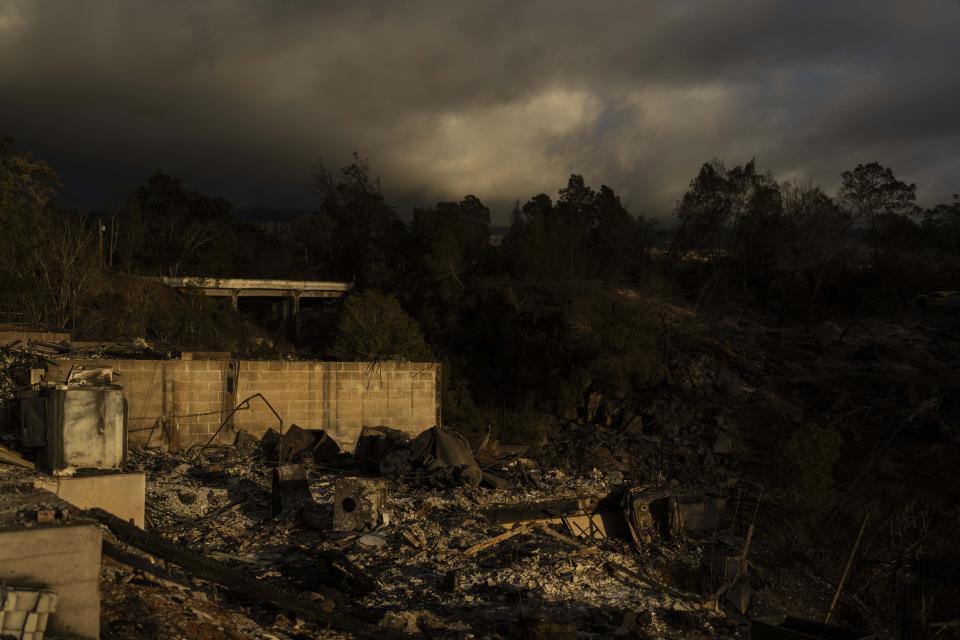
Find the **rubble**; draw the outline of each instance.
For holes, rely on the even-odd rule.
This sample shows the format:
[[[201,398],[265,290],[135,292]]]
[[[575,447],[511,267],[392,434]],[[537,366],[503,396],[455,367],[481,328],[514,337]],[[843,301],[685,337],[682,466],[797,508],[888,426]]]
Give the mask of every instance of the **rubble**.
[[[177,565],[196,578],[208,580],[251,598],[258,602],[267,603],[306,617],[326,628],[361,633],[368,631],[367,625],[355,618],[331,601],[307,599],[276,580],[267,581],[252,579],[238,570],[210,558],[184,549],[160,537],[141,530],[99,509],[92,509],[91,513],[121,541],[140,550]]]
[[[57,594],[46,590],[21,587],[7,587],[0,584],[0,636],[17,640],[42,640],[46,631],[49,616],[55,613],[58,600]]]
[[[305,471],[303,466],[299,464],[282,464],[273,468],[271,472],[271,480],[272,512],[274,516],[280,515],[284,510],[301,508],[313,501]]]
[[[670,387],[655,388],[641,399],[588,392],[580,409],[535,446],[510,446],[486,436],[474,451],[454,430],[437,426],[414,437],[385,425],[364,428],[354,454],[343,453],[326,432],[292,425],[266,431],[262,441],[240,430],[229,447],[220,440],[177,452],[131,449],[125,467],[146,475],[144,530],[101,514],[104,539],[100,578],[105,637],[297,638],[421,634],[445,637],[719,638],[815,636],[812,620],[823,620],[837,592],[837,618],[882,631],[873,609],[858,599],[866,579],[853,571],[843,592],[838,589],[850,549],[832,561],[836,576],[813,571],[813,551],[796,540],[783,506],[765,503],[765,488],[750,481],[769,477],[779,461],[748,456],[763,436],[773,440],[808,419],[810,409],[776,388],[808,384],[792,363],[789,380],[747,347],[729,355],[718,338],[701,339],[674,369]],[[895,557],[897,606],[912,611],[917,629],[926,624],[921,573],[935,575],[924,563],[901,565]],[[65,524],[64,512],[40,504],[20,516],[28,529]],[[0,465],[0,476],[33,483],[39,475],[27,465]],[[865,346],[854,332],[816,348],[857,352]],[[915,419],[935,431],[944,425],[944,417],[925,409]],[[93,388],[106,380],[104,372],[78,374],[73,383]],[[854,370],[835,360],[826,365],[838,379]],[[831,627],[824,637],[869,637],[868,632],[848,636]],[[778,426],[774,434],[744,426],[753,423]],[[833,398],[835,405],[848,412],[847,400]],[[4,437],[16,450],[17,438]]]
[[[131,589],[156,606],[179,608],[183,592],[190,594],[192,616],[174,623],[150,623],[171,630],[217,623],[241,637],[295,637],[298,632],[319,635],[338,632],[357,637],[387,633],[455,632],[500,637],[528,634],[584,632],[600,637],[618,634],[628,613],[640,610],[651,613],[642,623],[629,622],[654,637],[669,637],[678,611],[695,618],[702,637],[735,636],[739,627],[726,624],[722,614],[702,609],[699,592],[671,588],[662,572],[677,559],[700,552],[658,530],[664,545],[636,546],[627,529],[623,477],[612,474],[568,475],[557,469],[541,474],[539,485],[489,489],[459,482],[457,473],[476,459],[460,436],[433,432],[421,439],[416,460],[397,481],[355,475],[356,461],[337,459],[342,471],[315,462],[311,451],[299,451],[300,463],[271,466],[269,434],[256,448],[249,438],[238,437],[234,446],[208,446],[200,456],[191,451],[130,450],[128,466],[146,474],[146,533],[100,510],[91,511],[111,532],[104,545],[103,593],[124,600]],[[597,515],[619,519],[619,531],[584,538],[575,518]],[[144,629],[123,610],[107,601],[111,630]],[[342,508],[349,497],[358,504],[351,510]],[[633,492],[637,496],[656,502],[655,495]],[[288,611],[282,619],[265,611]]]
[[[176,541],[202,547],[226,564],[268,578],[282,578],[290,588],[319,593],[337,592],[361,612],[360,617],[385,630],[426,631],[451,628],[494,637],[513,637],[527,629],[534,617],[601,637],[611,636],[621,627],[625,615],[638,609],[651,612],[646,632],[655,637],[670,637],[675,610],[695,617],[706,638],[717,632],[734,638],[738,626],[729,627],[721,614],[702,609],[699,594],[666,587],[657,567],[676,554],[691,553],[681,547],[657,550],[668,555],[650,563],[651,548],[639,552],[627,535],[582,542],[560,524],[531,522],[506,531],[491,513],[537,514],[546,504],[565,509],[578,506],[622,509],[622,491],[599,476],[572,477],[557,470],[544,473],[542,489],[486,489],[460,486],[424,489],[421,484],[399,484],[381,493],[384,479],[351,477],[350,473],[304,466],[314,504],[297,513],[286,510],[274,519],[270,506],[271,492],[259,471],[260,464],[241,457],[226,447],[209,452],[223,460],[224,475],[218,478],[203,477],[183,466],[183,455],[132,451],[133,462],[148,472],[148,496],[197,495],[196,503],[170,508],[182,500],[147,501],[155,526]],[[337,506],[347,495],[347,486],[360,495],[375,496],[390,518],[368,519],[354,534],[335,524]],[[241,508],[224,511],[224,507],[243,499]]]
[[[434,426],[424,431],[408,442],[396,435],[380,431],[374,436],[367,435],[363,448],[358,455],[361,459],[372,459],[377,457],[379,470],[385,476],[399,481],[431,487],[443,487],[462,486],[477,487],[482,484],[495,488],[504,488],[508,483],[503,479],[481,468],[464,437],[456,432]]]
[[[36,639],[38,633],[53,637],[65,635],[87,639],[97,639],[100,626],[100,600],[98,592],[98,580],[101,564],[101,534],[94,521],[83,516],[78,510],[50,493],[23,482],[0,482],[0,591],[14,589],[3,598],[3,636],[16,633],[16,637]]]
[[[751,640],[874,640],[878,637],[870,632],[854,630],[809,620],[788,616],[775,616],[752,621],[751,628]]]

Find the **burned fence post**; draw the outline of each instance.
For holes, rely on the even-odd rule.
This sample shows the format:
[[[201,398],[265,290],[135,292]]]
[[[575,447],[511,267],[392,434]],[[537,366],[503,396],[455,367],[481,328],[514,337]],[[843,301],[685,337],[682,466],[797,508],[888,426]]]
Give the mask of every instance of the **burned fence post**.
[[[895,636],[896,640],[924,640],[928,637],[927,628],[923,578],[921,574],[910,569],[906,569],[898,572],[896,576],[896,586],[895,605],[896,619]]]
[[[274,468],[271,473],[272,481],[272,512],[275,517],[287,509],[303,506],[313,501],[305,471],[303,466],[299,464],[285,464]]]

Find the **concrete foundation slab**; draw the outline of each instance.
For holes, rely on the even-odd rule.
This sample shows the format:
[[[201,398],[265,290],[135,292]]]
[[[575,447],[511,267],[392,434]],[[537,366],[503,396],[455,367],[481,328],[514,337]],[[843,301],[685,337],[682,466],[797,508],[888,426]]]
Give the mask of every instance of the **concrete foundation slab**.
[[[11,587],[20,586],[54,592],[58,598],[56,611],[48,617],[47,631],[51,636],[71,634],[79,638],[94,639],[99,637],[100,604],[99,599],[99,579],[101,555],[101,533],[96,523],[76,516],[75,509],[49,492],[21,483],[1,483],[0,488],[0,581]]]
[[[68,477],[42,477],[37,479],[34,484],[38,488],[47,490],[80,509],[100,508],[116,516],[141,528],[145,527],[145,473],[131,472]]]

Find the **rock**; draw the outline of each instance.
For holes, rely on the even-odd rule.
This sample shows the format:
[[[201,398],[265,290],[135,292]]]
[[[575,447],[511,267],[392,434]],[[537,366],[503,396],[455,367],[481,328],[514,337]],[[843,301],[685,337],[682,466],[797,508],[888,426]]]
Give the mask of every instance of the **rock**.
[[[724,594],[724,599],[742,615],[746,614],[749,608],[750,601],[753,595],[753,590],[747,581],[740,580]]]
[[[406,611],[395,612],[391,611],[386,613],[380,621],[378,626],[410,634],[419,634],[420,630],[417,624],[418,617],[417,612]]]
[[[642,610],[638,611],[628,611],[624,612],[620,630],[625,635],[632,637],[647,637],[643,634],[650,626],[653,622],[653,614],[647,610]]]
[[[575,640],[577,637],[577,628],[575,624],[571,623],[563,623],[550,621],[543,619],[539,619],[528,622],[527,629],[527,637],[533,640]]]
[[[623,426],[623,432],[631,434],[639,434],[644,432],[644,423],[643,418],[639,415],[633,415]]]
[[[477,488],[483,479],[483,473],[479,467],[470,465],[465,465],[458,470],[457,475],[457,479],[461,485]]]
[[[454,593],[460,590],[461,573],[459,569],[452,569],[445,574],[442,585],[443,590],[449,593]]]
[[[377,533],[369,533],[359,537],[357,541],[361,546],[372,549],[382,547],[387,544],[387,539],[384,535]]]
[[[729,455],[733,453],[734,449],[734,443],[732,438],[728,435],[724,433],[720,433],[717,437],[714,443],[713,452],[720,455]]]

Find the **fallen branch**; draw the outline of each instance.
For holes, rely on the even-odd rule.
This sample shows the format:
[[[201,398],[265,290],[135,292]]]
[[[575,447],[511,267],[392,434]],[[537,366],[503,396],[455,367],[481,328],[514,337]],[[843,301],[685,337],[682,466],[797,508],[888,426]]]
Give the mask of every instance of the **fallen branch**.
[[[462,552],[465,557],[470,557],[485,549],[489,548],[522,533],[526,532],[530,529],[529,525],[524,524],[494,537],[479,543]]]
[[[548,525],[541,525],[537,528],[547,535],[561,542],[563,542],[578,549],[580,553],[587,554],[593,554],[599,551],[597,547],[589,547],[570,537],[556,531]]]
[[[855,555],[858,549],[866,527],[869,517],[869,511],[865,515],[860,529],[854,545],[849,556],[830,606],[825,618],[825,623],[829,623],[842,591],[845,582],[852,564]]]
[[[283,584],[273,581],[262,581],[243,574],[228,566],[209,557],[189,551],[157,535],[149,533],[132,525],[101,509],[95,508],[85,511],[104,525],[121,541],[139,550],[180,566],[188,575],[213,582],[258,602],[272,605],[280,609],[300,614],[307,619],[331,629],[348,632],[364,638],[381,638],[410,637],[405,634],[377,628],[358,619],[345,610],[323,607],[333,603],[329,601],[319,604],[303,597]]]
[[[751,524],[747,532],[745,541],[740,556],[737,568],[735,575],[701,601],[701,606],[708,609],[715,610],[720,597],[727,591],[735,586],[739,579],[746,577],[749,565],[748,556],[754,531],[754,525]]]

